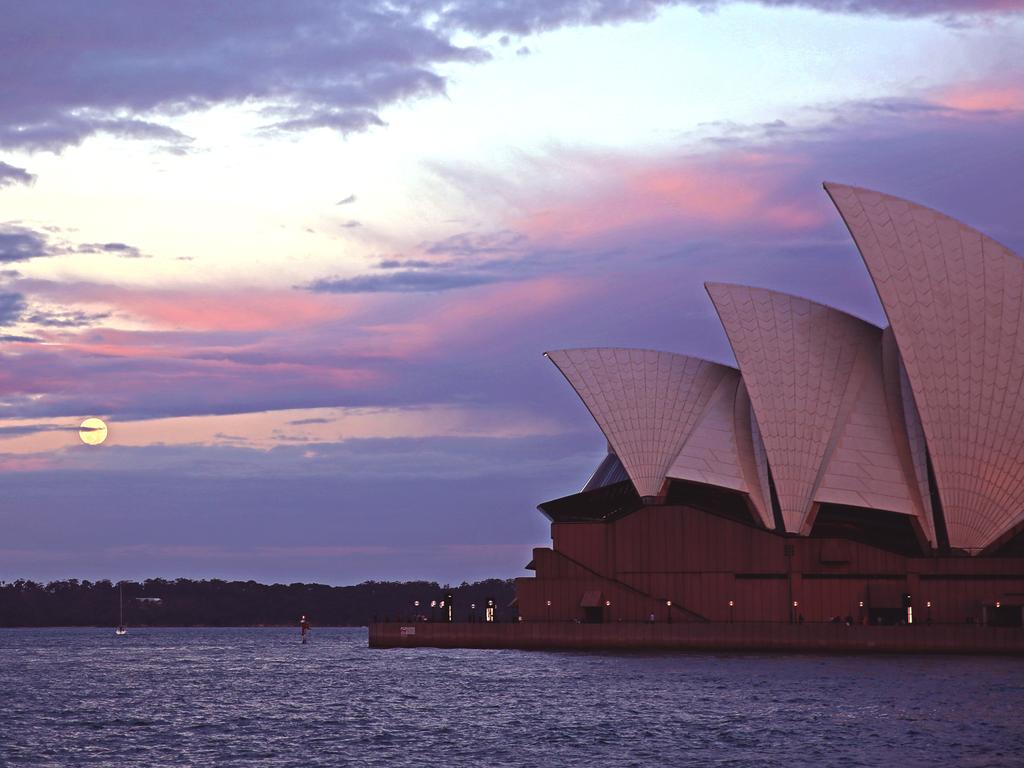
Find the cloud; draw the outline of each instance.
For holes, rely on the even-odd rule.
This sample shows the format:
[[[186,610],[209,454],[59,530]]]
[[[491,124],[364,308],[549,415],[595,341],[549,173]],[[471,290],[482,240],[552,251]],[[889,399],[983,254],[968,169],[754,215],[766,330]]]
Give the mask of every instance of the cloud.
[[[13,292],[0,292],[0,327],[8,326],[18,322],[21,318],[26,309],[26,302],[24,297],[21,293]]]
[[[830,13],[851,14],[874,14],[898,17],[915,17],[999,14],[1009,14],[1024,11],[1024,1],[1020,0],[758,0],[761,4],[771,7],[803,7]],[[712,0],[705,2],[693,2],[709,10],[737,0]]]
[[[135,259],[138,258],[152,258],[147,254],[142,253],[138,248],[119,242],[111,242],[107,243],[89,243],[80,245],[75,248],[76,252],[81,253],[106,254],[110,254],[125,258]]]
[[[59,151],[65,147],[79,144],[86,138],[95,134],[106,134],[119,138],[162,141],[169,150],[180,153],[192,142],[191,138],[168,126],[145,120],[98,117],[85,117],[68,113],[50,115],[31,123],[0,123],[0,146],[18,149],[24,151]],[[4,99],[0,96],[0,104],[5,104]],[[15,105],[14,116],[18,112]]]
[[[22,316],[25,323],[52,328],[78,328],[93,325],[100,321],[108,319],[112,316],[112,312],[89,312],[78,310],[61,309],[63,310],[38,310]]]
[[[35,258],[53,256],[60,251],[52,246],[47,235],[29,228],[15,224],[0,224],[0,263],[11,263],[29,260]]]
[[[448,34],[426,23],[430,4],[382,4],[366,0],[341,3],[318,0],[294,5],[260,0],[222,7],[215,13],[194,0],[170,7],[160,4],[112,0],[91,8],[65,8],[58,14],[38,4],[20,4],[5,14],[6,58],[18,62],[18,77],[0,93],[0,147],[58,151],[97,133],[159,141],[178,151],[187,151],[190,139],[166,124],[177,113],[203,110],[218,104],[250,104],[264,112],[267,131],[280,132],[325,128],[345,133],[383,124],[378,111],[391,103],[445,92],[445,80],[434,69],[449,62],[480,62],[489,58],[482,49],[453,45]],[[56,54],[51,40],[62,41]]]
[[[307,418],[305,419],[300,419],[287,422],[289,425],[298,426],[302,425],[323,424],[330,423],[334,421],[333,419],[321,418]]]
[[[303,287],[307,290],[322,293],[350,294],[396,292],[400,293],[445,291],[482,285],[504,279],[499,276],[480,273],[449,271],[432,271],[407,269],[384,274],[361,275],[345,278],[336,277],[318,279]]]
[[[0,161],[0,189],[6,186],[10,186],[16,184],[31,184],[36,180],[36,176],[23,169]]]
[[[426,253],[462,257],[476,257],[520,252],[526,238],[520,233],[508,230],[501,231],[482,233],[469,232],[459,233],[437,241],[426,243],[421,246]]]
[[[342,206],[352,204],[356,202],[357,198],[355,194],[351,194],[346,197],[338,201],[335,205],[338,206]]]
[[[74,244],[59,236],[60,229],[55,227],[38,230],[15,223],[0,224],[0,263],[10,263],[45,257],[74,254],[107,254],[127,258],[150,258],[136,247],[120,242]]]
[[[516,3],[481,0],[457,0],[444,3],[440,18],[444,26],[484,35],[505,32],[521,36],[565,26],[600,25],[652,18],[662,8],[679,5],[688,5],[709,13],[742,0],[564,0],[552,2],[535,1]],[[864,15],[882,15],[900,18],[927,17],[966,17],[990,14],[1007,14],[1024,11],[1024,0],[752,0],[758,4],[768,7],[802,7],[829,13]],[[510,41],[507,34],[498,39],[500,44],[507,45]]]
[[[381,269],[428,269],[437,268],[443,265],[437,262],[420,259],[386,259],[380,261],[377,266]]]
[[[39,423],[41,424],[30,424],[7,426],[0,426],[0,437],[7,438],[41,433],[44,432],[69,432],[78,433],[84,431],[98,431],[102,429],[101,427],[84,427],[72,424]]]
[[[1024,253],[1017,185],[1024,172],[1024,111],[950,107],[937,92],[913,98],[821,105],[777,124],[710,126],[669,152],[603,152],[561,149],[522,160],[520,173],[501,180],[502,196],[479,229],[419,243],[408,255],[384,258],[362,275],[326,278],[299,290],[154,290],[111,285],[20,280],[28,311],[111,312],[103,328],[44,326],[31,332],[46,344],[21,344],[0,370],[0,415],[46,419],[90,412],[143,416],[231,413],[309,407],[407,406],[428,403],[484,403],[518,408],[586,428],[586,417],[539,356],[545,348],[595,345],[648,346],[730,362],[729,346],[701,287],[703,280],[739,281],[799,293],[884,322],[874,289],[847,234],[819,185],[826,178],[882,189],[947,211]],[[479,171],[440,177],[468,199],[480,199],[479,189],[495,189],[495,178]]]
[[[426,0],[383,4],[371,0],[288,2],[257,0],[223,6],[214,13],[197,0],[168,4],[111,0],[97,5],[63,8],[56,14],[44,3],[16,3],[5,13],[6,59],[17,63],[16,75],[0,93],[0,148],[59,151],[100,133],[156,142],[175,154],[189,151],[193,139],[167,124],[177,115],[221,105],[248,104],[265,116],[264,131],[274,133],[327,129],[345,134],[383,125],[382,110],[399,102],[445,94],[447,78],[440,71],[451,62],[477,64],[491,58],[481,46],[455,44],[466,35],[527,35],[566,26],[611,24],[652,18],[663,7],[686,4],[706,11],[732,4],[733,0],[535,0],[517,3],[482,0]],[[834,13],[919,17],[963,18],[1019,12],[1024,0],[760,0],[768,7],[803,7]]]

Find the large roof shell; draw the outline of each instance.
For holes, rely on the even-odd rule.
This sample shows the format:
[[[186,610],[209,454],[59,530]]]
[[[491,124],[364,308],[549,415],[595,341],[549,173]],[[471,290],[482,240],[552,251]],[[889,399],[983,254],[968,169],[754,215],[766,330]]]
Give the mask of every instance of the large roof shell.
[[[907,449],[901,451],[893,427],[883,379],[881,329],[846,313],[805,299],[760,288],[712,283],[706,287],[719,313],[740,366],[774,482],[786,531],[807,535],[811,530],[819,501],[886,510],[916,516],[929,540],[935,541],[930,518],[922,506]]]
[[[586,405],[627,471],[640,496],[655,496],[659,494],[671,464],[699,421],[723,379],[735,371],[726,366],[682,355],[647,350],[612,348],[587,348],[552,351],[545,354],[559,369]]]
[[[1020,390],[1024,374],[1024,261],[1003,246],[974,229],[929,208],[866,189],[827,183],[826,189],[846,223],[867,266],[893,330],[928,447],[951,546],[978,553],[1024,521],[1024,399]]]
[[[774,527],[771,511],[762,492],[750,424],[750,409],[738,370],[729,368],[723,377],[699,421],[686,440],[667,473],[669,477],[732,489],[745,493],[763,525],[768,528]]]

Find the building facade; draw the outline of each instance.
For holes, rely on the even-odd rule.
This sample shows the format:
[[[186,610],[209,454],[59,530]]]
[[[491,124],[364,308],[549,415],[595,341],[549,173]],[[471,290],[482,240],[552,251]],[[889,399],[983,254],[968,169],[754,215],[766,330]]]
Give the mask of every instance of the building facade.
[[[891,196],[849,186],[824,185],[849,229],[881,299],[890,326],[883,328],[807,299],[759,288],[714,283],[705,285],[737,359],[738,369],[684,355],[647,350],[594,348],[553,351],[546,354],[578,394],[607,439],[608,454],[581,492],[539,505],[551,521],[552,547],[534,550],[533,577],[517,581],[519,612],[524,621],[781,622],[1021,624],[1024,584],[1024,407],[1019,391],[1024,374],[1024,261],[990,238],[942,214]]]

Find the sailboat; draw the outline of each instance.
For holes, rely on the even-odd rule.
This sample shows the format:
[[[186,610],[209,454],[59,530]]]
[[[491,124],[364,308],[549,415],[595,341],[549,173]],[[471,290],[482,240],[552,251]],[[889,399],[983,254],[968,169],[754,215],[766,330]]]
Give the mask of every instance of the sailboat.
[[[127,635],[127,628],[124,621],[123,598],[123,584],[119,581],[119,609],[120,613],[119,618],[119,623],[114,633],[118,636]]]

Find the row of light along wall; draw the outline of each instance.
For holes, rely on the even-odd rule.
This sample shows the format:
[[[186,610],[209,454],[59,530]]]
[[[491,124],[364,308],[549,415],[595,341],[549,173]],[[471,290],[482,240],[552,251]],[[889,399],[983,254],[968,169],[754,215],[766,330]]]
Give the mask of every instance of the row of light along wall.
[[[432,620],[436,619],[436,611],[440,608],[442,620],[450,623],[454,621],[454,601],[453,596],[449,593],[444,600],[430,600],[429,605]],[[484,613],[484,621],[490,623],[495,622],[495,601],[492,599],[487,599]],[[474,619],[477,607],[476,603],[470,603],[471,615],[471,620]],[[421,600],[413,600],[413,606],[417,613],[421,605]],[[427,607],[426,602],[422,607]]]
[[[906,620],[907,624],[913,624],[913,611],[910,594],[903,594],[903,603],[906,610]],[[672,600],[664,600],[667,610],[667,621],[671,624],[672,616],[671,610],[672,604]],[[730,610],[730,622],[733,621],[734,611],[736,603],[734,600],[729,600],[727,604]],[[794,614],[791,618],[792,622],[796,620],[796,611],[799,607],[799,600],[794,600],[791,605],[794,610]],[[550,610],[553,604],[552,600],[546,600],[547,616],[550,619]],[[928,619],[930,622],[931,616],[932,602],[927,600],[926,607],[928,610]],[[611,600],[605,600],[604,605],[607,608],[611,608],[612,604]],[[859,609],[863,609],[866,603],[862,600],[858,602]],[[997,609],[1001,607],[1001,601],[995,601],[995,606]]]

